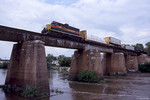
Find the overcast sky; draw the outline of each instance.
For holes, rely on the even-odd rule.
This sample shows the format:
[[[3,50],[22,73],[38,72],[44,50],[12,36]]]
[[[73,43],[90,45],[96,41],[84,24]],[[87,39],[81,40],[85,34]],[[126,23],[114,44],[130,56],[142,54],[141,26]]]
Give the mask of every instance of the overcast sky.
[[[50,23],[54,20],[63,23],[67,23],[70,25],[82,29],[80,30],[86,29],[88,32],[88,34],[93,34],[102,38],[107,37],[105,36],[110,36],[118,38],[122,40],[122,43],[131,44],[142,43],[144,44],[150,41],[150,0],[0,0],[0,24],[2,25],[19,28],[28,30],[32,31],[41,32],[41,31],[46,24]],[[9,58],[12,50],[13,43],[0,41],[0,58]],[[46,53],[48,54],[49,53],[53,54],[57,56],[61,54],[63,54],[67,56],[69,56],[73,54],[74,50],[46,47]]]

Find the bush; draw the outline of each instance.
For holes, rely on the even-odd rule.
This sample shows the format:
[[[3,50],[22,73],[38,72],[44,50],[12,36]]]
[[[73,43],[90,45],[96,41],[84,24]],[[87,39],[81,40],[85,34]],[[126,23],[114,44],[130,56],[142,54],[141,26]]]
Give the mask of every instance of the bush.
[[[146,63],[144,64],[140,64],[138,65],[139,71],[144,72],[150,72],[150,63]]]
[[[13,91],[11,86],[9,85],[3,85],[2,87],[5,93],[6,92],[7,93],[11,93]]]
[[[40,92],[40,88],[36,88],[32,85],[31,84],[27,84],[26,87],[26,88],[23,92],[22,90],[21,96],[26,97],[32,98],[35,97],[39,96]]]
[[[72,58],[70,57],[64,57],[63,59],[59,59],[59,65],[63,67],[63,66],[70,67],[71,66],[71,62]]]
[[[9,85],[4,85],[0,86],[2,89],[3,87],[4,92],[12,94],[13,93],[23,97],[31,98],[35,98],[40,96],[40,88],[35,88],[33,85],[29,84],[25,86],[27,87],[24,89],[22,87],[18,87]]]
[[[98,83],[99,80],[94,71],[92,71],[82,70],[77,76],[77,81],[82,82],[94,83]]]
[[[8,62],[3,62],[5,63],[0,64],[0,68],[5,69],[9,68],[8,67],[9,62],[8,64]]]

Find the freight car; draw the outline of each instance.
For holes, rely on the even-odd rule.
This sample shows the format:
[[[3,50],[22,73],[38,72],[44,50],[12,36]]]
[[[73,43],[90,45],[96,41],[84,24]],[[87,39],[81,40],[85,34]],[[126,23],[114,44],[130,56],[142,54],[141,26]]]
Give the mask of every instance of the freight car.
[[[100,43],[106,44],[104,40],[97,36],[93,35],[87,35],[86,39],[87,37],[87,41],[88,40]]]
[[[117,39],[113,37],[105,37],[104,39],[106,43],[107,44],[111,45],[120,46],[121,48],[121,40]]]
[[[126,45],[125,48],[125,49],[134,50],[134,48],[135,47],[131,46]]]

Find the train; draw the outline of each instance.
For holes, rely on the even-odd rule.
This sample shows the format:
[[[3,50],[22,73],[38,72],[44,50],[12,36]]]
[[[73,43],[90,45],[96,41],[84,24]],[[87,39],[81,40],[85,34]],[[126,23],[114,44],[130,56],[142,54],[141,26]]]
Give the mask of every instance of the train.
[[[92,41],[105,44],[109,45],[118,46],[116,47],[121,47],[121,40],[118,39],[113,37],[106,37],[103,39],[100,38],[96,36],[92,35],[87,35],[87,31],[86,30],[80,31],[80,29],[78,28],[73,27],[68,24],[64,24],[54,21],[53,20],[51,24],[47,24],[46,27],[45,26],[41,33],[44,34],[62,38],[74,40],[79,41]],[[134,50],[134,48],[130,46],[129,48],[129,46],[124,49]]]

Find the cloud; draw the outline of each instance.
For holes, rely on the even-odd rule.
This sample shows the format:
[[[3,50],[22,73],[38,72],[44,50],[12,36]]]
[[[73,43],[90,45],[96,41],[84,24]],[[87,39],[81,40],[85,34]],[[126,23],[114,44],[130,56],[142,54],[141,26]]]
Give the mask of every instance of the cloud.
[[[51,21],[55,20],[59,22],[66,23],[70,25],[82,29],[80,30],[86,29],[88,32],[88,34],[93,34],[101,37],[102,38],[108,36],[112,36],[121,39],[123,43],[134,44],[138,43],[142,43],[145,44],[145,43],[150,41],[150,34],[149,36],[150,28],[149,30],[150,24],[149,25],[150,19],[150,13],[149,15],[150,7],[150,1],[148,0],[68,0],[31,0],[1,0],[0,7],[0,24],[29,30],[33,31],[40,32],[47,23],[51,23]],[[62,52],[67,55],[69,51],[73,53],[73,49],[72,51],[65,49],[59,49],[58,51],[63,50],[60,52]],[[46,52],[50,52],[47,49],[46,50]],[[53,53],[53,50],[52,51],[49,53]],[[60,54],[59,51],[58,54]],[[2,57],[1,54],[0,57]],[[2,44],[1,42],[0,45]]]
[[[11,53],[13,46],[14,43],[10,42],[6,42],[0,41],[0,58],[7,59],[9,59],[11,55]]]
[[[71,57],[73,54],[75,49],[71,49],[59,48],[51,47],[47,47],[45,48],[47,52],[46,51],[46,56],[48,54],[52,54],[56,56],[62,55],[69,56]]]
[[[130,44],[141,43],[146,43],[150,41],[150,33],[149,35],[150,29],[148,28],[141,28],[143,29],[131,26],[122,26],[124,27],[120,27],[120,31],[122,32],[122,36],[121,37],[124,43]]]

